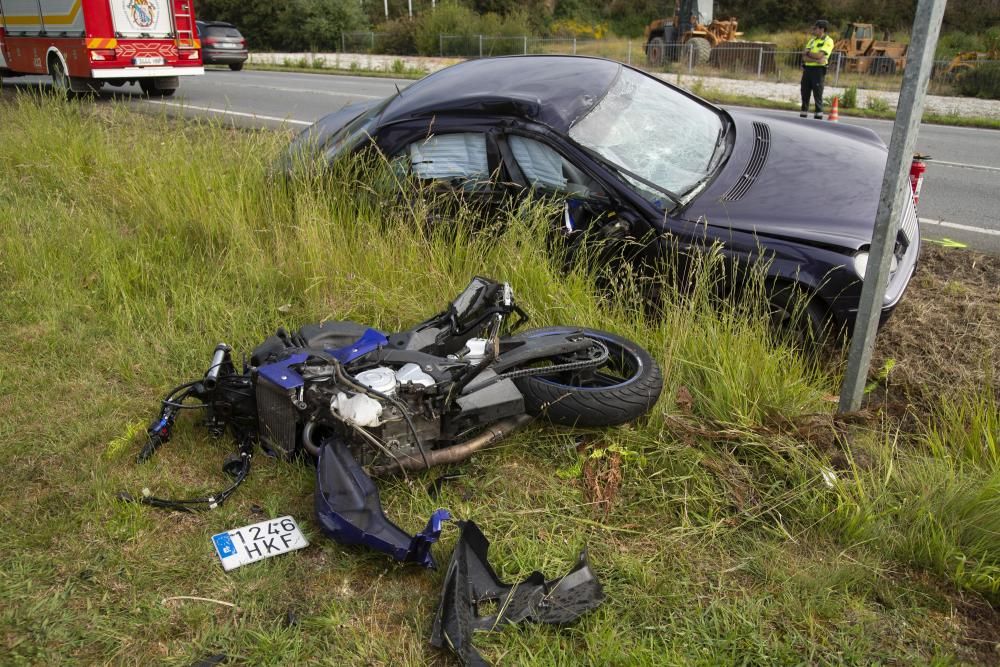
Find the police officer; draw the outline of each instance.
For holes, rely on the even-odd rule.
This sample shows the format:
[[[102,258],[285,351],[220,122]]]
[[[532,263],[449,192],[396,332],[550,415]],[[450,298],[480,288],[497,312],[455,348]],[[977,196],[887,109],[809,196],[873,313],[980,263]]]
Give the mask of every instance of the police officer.
[[[810,96],[813,96],[815,103],[814,119],[822,119],[823,107],[823,95],[824,79],[829,59],[834,47],[834,41],[827,34],[828,22],[824,20],[817,20],[811,31],[812,36],[808,41],[803,52],[803,71],[801,81],[801,91],[802,103],[800,117],[807,117]]]

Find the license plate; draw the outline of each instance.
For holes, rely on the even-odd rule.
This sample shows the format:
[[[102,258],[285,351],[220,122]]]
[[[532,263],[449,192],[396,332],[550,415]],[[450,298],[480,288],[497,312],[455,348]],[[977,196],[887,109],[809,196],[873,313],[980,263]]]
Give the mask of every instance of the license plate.
[[[306,547],[308,543],[291,516],[285,516],[217,534],[211,538],[225,570],[229,571],[246,564]]]
[[[164,58],[159,56],[137,56],[133,58],[133,64],[141,66],[148,65],[164,65]]]
[[[238,45],[235,43],[218,43],[217,46],[221,48],[238,48]]]

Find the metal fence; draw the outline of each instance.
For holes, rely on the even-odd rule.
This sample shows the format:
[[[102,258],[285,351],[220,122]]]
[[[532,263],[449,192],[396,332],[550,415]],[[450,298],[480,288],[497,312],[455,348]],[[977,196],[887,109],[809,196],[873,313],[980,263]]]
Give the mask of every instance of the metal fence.
[[[646,68],[650,71],[790,83],[798,83],[801,74],[802,58],[801,51],[781,51],[762,43],[730,42],[711,49],[695,42],[665,44],[660,42],[652,50],[640,40],[614,39],[540,38],[526,35],[508,36],[473,34],[439,34],[437,55],[444,57],[469,58],[522,54],[563,54],[599,56]],[[891,58],[865,57],[848,58],[835,54],[828,67],[827,84],[834,86],[898,90],[902,80],[902,62]],[[351,32],[342,34],[342,50],[348,52],[401,54],[394,52],[387,33],[367,32]],[[936,61],[931,80],[931,92],[947,91],[957,73],[949,66],[951,61]],[[996,61],[978,61],[978,65]]]

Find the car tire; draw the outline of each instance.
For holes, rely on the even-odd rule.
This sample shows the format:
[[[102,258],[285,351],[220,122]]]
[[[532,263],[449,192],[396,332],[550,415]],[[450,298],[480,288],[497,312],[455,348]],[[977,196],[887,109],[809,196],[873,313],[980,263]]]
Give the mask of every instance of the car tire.
[[[785,341],[802,350],[817,350],[827,345],[831,341],[832,325],[828,317],[826,310],[816,296],[807,294],[802,288],[792,285],[785,285],[773,289],[769,296],[769,315],[772,334],[779,340]]]
[[[708,64],[711,52],[711,44],[707,39],[700,37],[693,37],[687,41],[688,47],[694,51],[691,63],[696,66]]]
[[[634,420],[653,408],[662,390],[663,382],[661,371],[649,353],[639,345],[625,338],[610,333],[592,329],[567,327],[549,327],[517,334],[521,337],[529,337],[579,332],[604,344],[609,353],[608,364],[597,370],[609,369],[616,375],[567,373],[555,376],[527,376],[514,379],[515,384],[523,395],[527,414],[541,416],[556,424],[571,426],[610,426]]]
[[[230,63],[228,66],[230,70],[235,71],[240,71],[244,68],[244,63],[240,62],[242,63]]]

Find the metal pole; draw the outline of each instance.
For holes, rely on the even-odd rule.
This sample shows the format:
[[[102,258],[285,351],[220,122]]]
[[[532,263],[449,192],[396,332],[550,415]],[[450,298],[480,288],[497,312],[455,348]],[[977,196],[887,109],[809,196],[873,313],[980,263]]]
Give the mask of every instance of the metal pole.
[[[842,64],[843,58],[843,53],[839,52],[837,54],[837,63],[836,67],[834,85],[839,85],[839,78],[841,71]]]
[[[758,66],[757,75],[758,79],[760,78],[762,73],[763,57],[763,49],[762,47],[758,49]]]
[[[627,42],[627,64],[631,65],[632,42],[630,38],[629,38]]]
[[[411,18],[412,20],[413,14],[412,0],[408,0],[408,12],[409,18]]]
[[[342,32],[342,53],[346,53],[346,33]]]
[[[918,0],[914,23],[881,192],[861,299],[850,347],[847,369],[841,393],[839,408],[841,412],[854,411],[860,408],[881,311],[882,302],[888,281],[889,267],[900,216],[906,197],[912,196],[908,180],[908,171],[915,145],[946,0]]]
[[[687,45],[688,46],[689,56],[689,73],[693,73],[694,50],[693,46],[690,41]]]
[[[385,18],[388,19],[389,15],[388,4],[388,0],[384,0],[384,8]]]
[[[374,52],[375,48],[374,31],[370,32],[370,52]]]
[[[527,56],[528,50],[528,38],[526,34],[524,37],[523,35],[523,54]]]
[[[574,35],[573,40],[573,55],[577,55],[577,39]]]
[[[483,56],[483,35],[479,33],[479,57],[482,58]]]
[[[444,56],[443,49],[443,39],[444,37],[442,33],[439,33],[439,54],[442,58]]]

